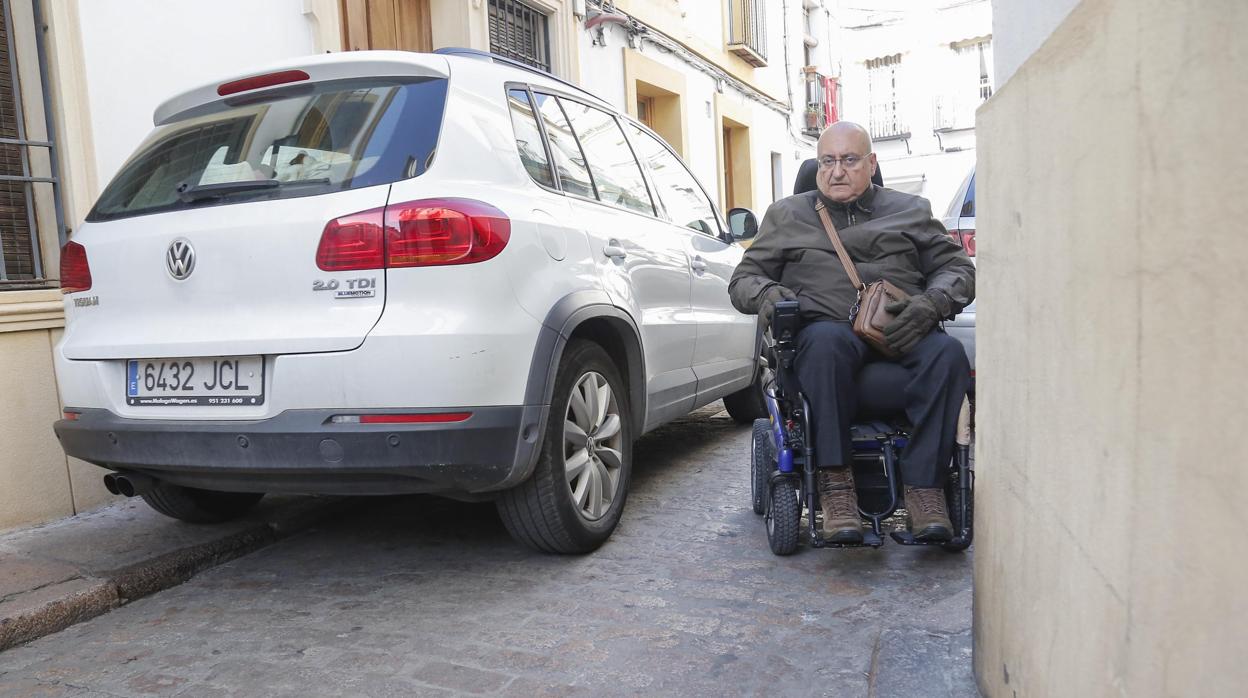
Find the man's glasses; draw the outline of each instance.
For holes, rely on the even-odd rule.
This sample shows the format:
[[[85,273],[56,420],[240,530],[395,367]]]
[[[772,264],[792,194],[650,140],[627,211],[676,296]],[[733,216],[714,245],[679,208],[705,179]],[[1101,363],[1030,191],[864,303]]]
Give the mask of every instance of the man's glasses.
[[[818,158],[818,163],[821,168],[830,169],[834,169],[838,163],[842,165],[846,171],[855,169],[868,159],[867,158],[854,155],[849,155],[839,158],[829,156],[825,156]]]

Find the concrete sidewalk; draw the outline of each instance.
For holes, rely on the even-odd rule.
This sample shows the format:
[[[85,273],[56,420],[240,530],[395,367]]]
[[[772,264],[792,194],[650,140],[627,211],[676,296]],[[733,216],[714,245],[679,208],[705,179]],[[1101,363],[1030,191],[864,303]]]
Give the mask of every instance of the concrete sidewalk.
[[[197,573],[256,550],[355,506],[359,499],[267,496],[248,516],[232,523],[213,525],[194,525],[170,519],[150,509],[137,498],[40,526],[0,534],[0,651],[60,630],[147,595],[184,582]]]

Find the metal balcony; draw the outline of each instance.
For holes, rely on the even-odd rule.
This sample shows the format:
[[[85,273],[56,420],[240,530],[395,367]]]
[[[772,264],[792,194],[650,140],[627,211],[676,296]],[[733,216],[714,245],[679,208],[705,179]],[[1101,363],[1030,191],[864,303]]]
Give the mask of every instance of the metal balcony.
[[[728,5],[730,33],[727,49],[753,66],[762,67],[767,65],[767,38],[765,0],[730,0]]]

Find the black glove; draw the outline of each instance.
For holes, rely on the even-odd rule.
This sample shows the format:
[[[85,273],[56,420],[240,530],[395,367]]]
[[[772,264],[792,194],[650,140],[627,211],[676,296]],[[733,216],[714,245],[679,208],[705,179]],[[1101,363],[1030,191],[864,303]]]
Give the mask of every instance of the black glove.
[[[909,353],[926,336],[931,332],[942,315],[941,310],[943,304],[946,315],[948,311],[948,299],[939,291],[928,291],[923,294],[912,296],[904,300],[891,302],[885,308],[887,312],[896,315],[895,319],[884,328],[885,338],[890,346],[901,354]]]
[[[765,327],[769,327],[774,313],[776,303],[787,300],[797,300],[796,294],[786,287],[777,284],[769,287],[761,296],[758,313]]]

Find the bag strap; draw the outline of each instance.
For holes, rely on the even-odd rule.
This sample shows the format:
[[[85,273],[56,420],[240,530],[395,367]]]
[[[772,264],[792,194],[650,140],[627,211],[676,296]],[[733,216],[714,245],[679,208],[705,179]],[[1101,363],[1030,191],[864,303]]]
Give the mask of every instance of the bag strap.
[[[848,275],[855,288],[860,292],[866,289],[858,274],[854,263],[842,243],[838,233],[822,200],[817,200],[815,207],[821,220],[826,233],[837,252],[838,258]]]

